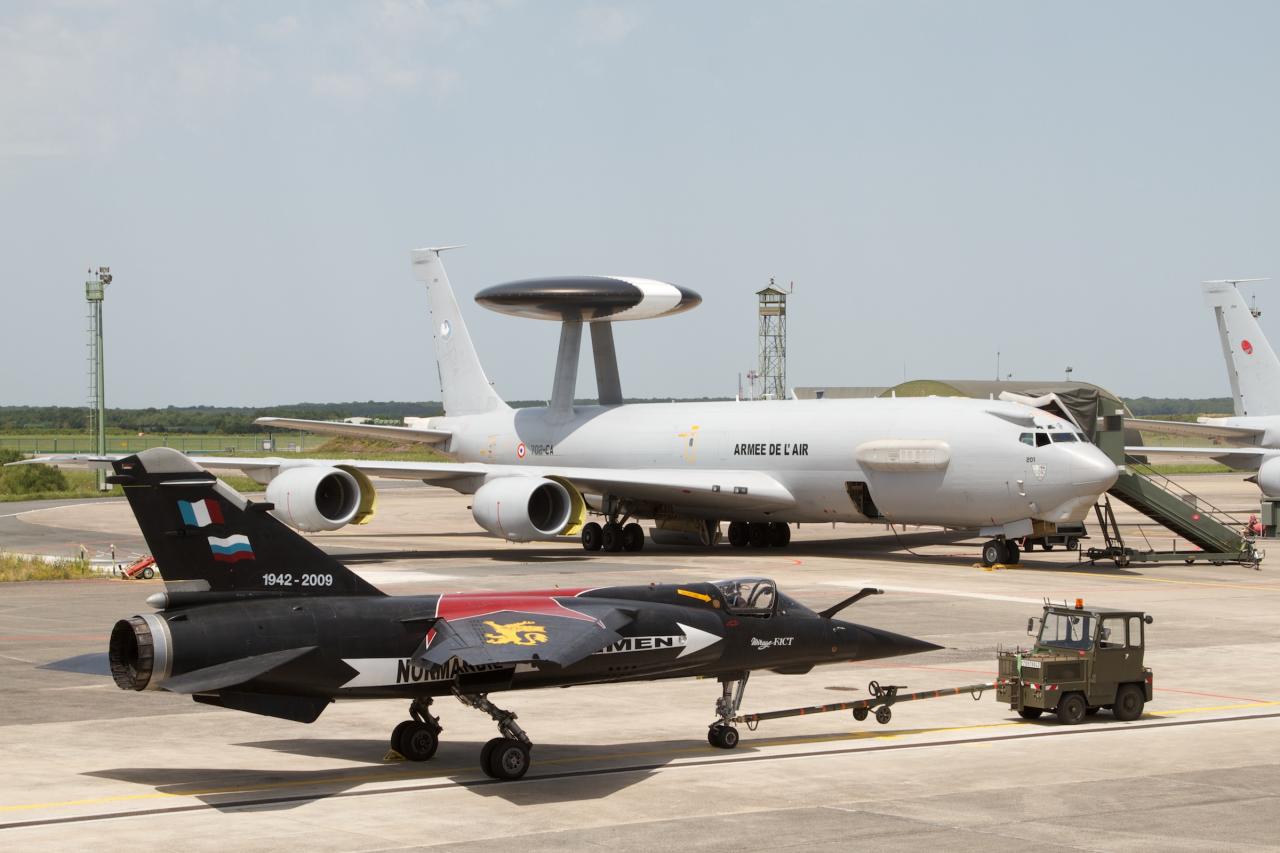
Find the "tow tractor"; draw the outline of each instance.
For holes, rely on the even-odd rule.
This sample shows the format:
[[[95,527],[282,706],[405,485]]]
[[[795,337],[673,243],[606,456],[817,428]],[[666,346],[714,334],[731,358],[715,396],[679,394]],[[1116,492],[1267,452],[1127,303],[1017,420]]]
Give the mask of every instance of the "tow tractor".
[[[754,731],[763,720],[850,710],[855,720],[864,721],[872,712],[879,724],[888,724],[893,717],[892,706],[899,703],[966,694],[977,700],[987,691],[995,689],[997,701],[1009,704],[1023,719],[1034,720],[1046,711],[1055,712],[1060,723],[1075,724],[1105,708],[1110,710],[1118,721],[1138,720],[1153,691],[1152,671],[1144,666],[1144,628],[1154,620],[1142,611],[1087,607],[1077,598],[1074,606],[1045,602],[1041,618],[1029,617],[1026,631],[1037,638],[1031,650],[997,651],[998,677],[996,681],[905,694],[906,685],[882,685],[873,680],[868,686],[869,699],[741,715],[730,720]]]

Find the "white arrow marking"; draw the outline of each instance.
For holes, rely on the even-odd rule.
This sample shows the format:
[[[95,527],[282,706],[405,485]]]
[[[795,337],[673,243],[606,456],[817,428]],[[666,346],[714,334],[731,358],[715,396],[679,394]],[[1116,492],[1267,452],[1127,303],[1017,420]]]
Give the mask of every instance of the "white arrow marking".
[[[678,655],[676,659],[695,653],[720,641],[723,638],[718,635],[680,623],[676,625],[684,632],[686,639],[684,647]]]

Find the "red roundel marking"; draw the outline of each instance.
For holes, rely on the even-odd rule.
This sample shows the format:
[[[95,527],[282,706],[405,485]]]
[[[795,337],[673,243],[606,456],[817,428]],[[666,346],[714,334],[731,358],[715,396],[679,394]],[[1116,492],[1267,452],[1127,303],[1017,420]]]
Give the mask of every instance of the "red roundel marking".
[[[526,447],[523,443],[519,443],[516,451],[518,458],[523,459],[526,455]]]
[[[1253,351],[1253,346],[1249,340],[1245,339],[1241,343],[1241,347],[1245,354],[1251,355]]]

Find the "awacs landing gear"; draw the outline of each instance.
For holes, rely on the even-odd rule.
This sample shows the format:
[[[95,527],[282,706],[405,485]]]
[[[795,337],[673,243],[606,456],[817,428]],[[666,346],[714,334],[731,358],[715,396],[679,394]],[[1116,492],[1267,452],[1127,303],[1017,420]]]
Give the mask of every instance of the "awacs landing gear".
[[[750,672],[746,671],[733,676],[723,676],[719,679],[722,686],[722,695],[717,699],[716,706],[717,721],[709,726],[707,738],[710,745],[722,749],[733,749],[739,743],[739,733],[731,721],[736,717],[741,704]]]
[[[530,752],[532,745],[527,735],[516,722],[516,714],[499,708],[489,701],[486,694],[462,694],[455,688],[454,695],[464,704],[488,714],[497,724],[502,736],[488,741],[482,749],[480,763],[482,771],[491,778],[502,780],[516,780],[525,775],[531,763]]]
[[[584,550],[593,551],[620,552],[618,551],[637,552],[643,549],[644,543],[643,528],[637,523],[633,522],[623,525],[615,521],[611,521],[603,526],[595,522],[590,522],[584,525],[581,536]]]
[[[790,526],[782,522],[746,522],[736,521],[729,524],[728,536],[731,546],[740,548],[748,546],[760,548],[767,547],[784,547],[790,543],[791,533]]]
[[[1020,550],[1015,542],[1011,540],[992,539],[984,544],[982,550],[982,563],[988,567],[998,564],[1009,565],[1017,565],[1020,560]]]
[[[433,757],[439,745],[439,735],[443,730],[438,718],[430,714],[430,707],[433,700],[429,697],[419,697],[411,703],[409,712],[412,719],[404,721],[397,725],[393,731],[390,741],[391,748],[409,761],[426,761]]]

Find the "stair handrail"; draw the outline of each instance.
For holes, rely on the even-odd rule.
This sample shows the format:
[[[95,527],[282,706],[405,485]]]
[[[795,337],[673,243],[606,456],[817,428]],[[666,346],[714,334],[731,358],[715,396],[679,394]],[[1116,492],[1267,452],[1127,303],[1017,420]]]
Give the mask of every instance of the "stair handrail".
[[[1133,470],[1134,473],[1151,481],[1185,502],[1190,503],[1196,511],[1211,518],[1224,526],[1238,525],[1242,528],[1247,522],[1227,511],[1220,509],[1189,489],[1156,470],[1151,463],[1140,461],[1135,457],[1126,455],[1126,463],[1131,469],[1142,468],[1147,470]],[[1187,501],[1188,497],[1193,499],[1194,503]]]

